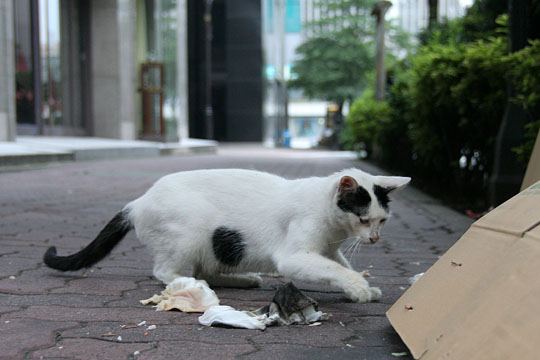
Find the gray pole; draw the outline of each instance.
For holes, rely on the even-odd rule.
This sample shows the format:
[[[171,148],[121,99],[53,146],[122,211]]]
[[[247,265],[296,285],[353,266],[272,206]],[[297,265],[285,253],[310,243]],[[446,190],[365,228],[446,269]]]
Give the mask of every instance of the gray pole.
[[[177,0],[177,48],[176,65],[177,69],[176,88],[177,117],[177,139],[185,139],[189,138],[189,133],[188,90],[188,58],[187,35],[188,28],[187,19],[187,0]]]
[[[283,136],[285,131],[288,127],[287,102],[287,86],[285,76],[285,52],[286,48],[285,19],[285,0],[275,0],[276,11],[275,14],[276,24],[275,22],[276,40],[278,42],[277,51],[278,54],[277,59],[277,68],[276,75],[277,91],[278,113],[277,119],[278,123],[278,144],[283,145],[284,140]]]
[[[384,48],[385,30],[384,26],[385,20],[385,15],[387,11],[392,5],[390,1],[379,1],[374,6],[371,14],[376,17],[377,26],[376,43],[376,100],[383,100],[385,91],[386,73],[384,67]]]

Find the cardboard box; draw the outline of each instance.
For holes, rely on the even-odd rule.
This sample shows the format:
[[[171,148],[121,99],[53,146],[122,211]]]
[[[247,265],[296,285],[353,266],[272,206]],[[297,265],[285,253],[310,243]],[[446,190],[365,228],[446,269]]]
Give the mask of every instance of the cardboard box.
[[[523,182],[521,188],[523,190],[539,180],[540,182],[540,132],[539,130],[535,143],[527,168]]]
[[[540,359],[540,181],[493,210],[473,224],[460,240],[441,257],[387,312],[387,317],[410,350],[415,359]]]

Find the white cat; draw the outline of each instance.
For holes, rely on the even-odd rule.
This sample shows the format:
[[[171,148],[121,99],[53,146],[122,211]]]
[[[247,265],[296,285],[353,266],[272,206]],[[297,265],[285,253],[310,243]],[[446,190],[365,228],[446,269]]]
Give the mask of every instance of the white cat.
[[[151,251],[154,257],[153,276],[167,284],[180,275],[181,269],[192,268],[195,277],[207,280],[209,284],[218,286],[249,287],[258,286],[261,280],[259,276],[244,274],[250,272],[277,272],[292,279],[330,284],[341,289],[354,301],[365,302],[379,299],[382,291],[369,285],[361,273],[354,271],[339,249],[345,238],[356,237],[359,241],[375,243],[379,238],[379,230],[389,215],[388,206],[390,192],[406,185],[411,179],[407,177],[374,176],[357,169],[348,169],[327,177],[317,177],[289,180],[268,173],[246,170],[227,169],[223,170],[201,170],[175,173],[161,178],[141,197],[131,202],[109,222],[92,243],[78,253],[65,257],[57,256],[55,247],[48,248],[43,260],[48,266],[62,271],[75,270],[90,266],[104,258],[130,229],[135,229],[137,236]]]

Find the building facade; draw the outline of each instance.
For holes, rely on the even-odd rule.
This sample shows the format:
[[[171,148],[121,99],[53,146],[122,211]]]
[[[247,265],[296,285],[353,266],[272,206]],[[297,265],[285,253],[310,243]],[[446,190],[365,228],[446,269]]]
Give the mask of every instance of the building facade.
[[[328,103],[317,99],[309,99],[304,96],[303,92],[297,89],[288,89],[287,84],[293,75],[291,70],[298,57],[295,49],[306,40],[309,34],[305,24],[320,18],[322,14],[315,0],[263,0],[263,37],[264,59],[264,104],[263,108],[264,124],[264,143],[268,146],[288,146],[298,148],[316,147],[325,129],[325,121],[328,111]]]
[[[262,141],[262,105],[263,89],[262,77],[263,53],[261,35],[261,0],[256,0],[189,0],[188,4],[189,52],[189,121],[191,136],[199,138],[213,138],[220,141]]]
[[[12,36],[1,38],[2,46],[13,49],[13,55],[2,51],[4,61],[14,58],[14,64],[3,67],[3,71],[14,79],[14,91],[2,96],[3,101],[15,103],[10,117],[11,140],[16,135],[58,135],[95,136],[122,139],[133,139],[153,136],[160,139],[178,139],[182,129],[178,124],[187,117],[178,98],[178,84],[187,77],[178,72],[177,62],[183,54],[175,49],[181,42],[174,41],[178,33],[185,35],[186,29],[178,31],[178,20],[183,10],[182,1],[166,0],[147,1],[113,0],[2,0],[1,16],[13,19],[11,24],[3,23]],[[141,73],[144,64],[152,61],[162,64],[163,79],[159,85],[159,98],[145,93],[143,82],[151,82],[152,74],[148,74],[147,79]],[[168,36],[173,40],[166,43],[157,40]]]
[[[0,141],[12,141],[19,135],[93,136],[122,139],[144,139],[175,142],[180,138],[194,137],[241,141],[257,141],[262,139],[262,92],[261,5],[260,0],[227,1],[177,0],[0,0]],[[208,37],[206,6],[210,8],[212,36]]]

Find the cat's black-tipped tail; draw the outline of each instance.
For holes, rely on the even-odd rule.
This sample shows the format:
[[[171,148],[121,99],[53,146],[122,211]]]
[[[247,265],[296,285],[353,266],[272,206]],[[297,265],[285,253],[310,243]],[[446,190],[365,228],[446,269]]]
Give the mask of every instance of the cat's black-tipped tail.
[[[128,219],[125,211],[121,211],[115,215],[111,221],[102,229],[94,241],[77,253],[67,256],[57,256],[55,246],[51,247],[44,253],[43,261],[48,267],[62,271],[74,271],[82,268],[89,267],[98,262],[108,255],[112,250],[124,237],[133,227]]]

